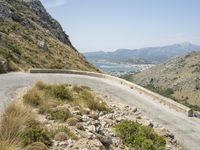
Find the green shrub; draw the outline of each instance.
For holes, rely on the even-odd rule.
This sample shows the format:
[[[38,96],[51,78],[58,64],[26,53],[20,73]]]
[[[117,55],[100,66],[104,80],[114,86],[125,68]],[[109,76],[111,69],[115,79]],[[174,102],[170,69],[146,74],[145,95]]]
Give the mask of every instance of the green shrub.
[[[156,133],[154,131],[151,127],[143,126],[139,124],[132,121],[121,121],[121,122],[114,126],[114,128],[118,136],[120,136],[123,140],[124,143],[132,148],[143,150],[158,150],[165,149],[166,142],[164,138],[165,137],[160,136]]]
[[[69,89],[67,89],[65,85],[54,85],[56,86],[51,86],[51,87],[50,91],[49,91],[51,95],[55,98],[57,98],[61,100],[69,100],[69,101],[73,100],[73,98],[71,92],[70,93]]]
[[[56,120],[60,120],[60,121],[64,122],[69,118],[72,116],[69,110],[63,110],[51,111],[50,109],[49,114],[50,114],[52,119]]]
[[[34,122],[30,123],[30,126],[27,126],[27,129],[26,127],[22,134],[22,142],[24,145],[25,146],[35,142],[41,142],[48,146],[51,145],[51,141],[47,131],[46,131],[42,128],[41,127],[37,122]]]
[[[156,87],[152,84],[148,84],[148,85],[144,87],[154,92],[159,93],[159,94],[169,98],[172,98],[172,94],[174,94],[174,90],[170,88],[164,89],[163,89],[160,87]]]

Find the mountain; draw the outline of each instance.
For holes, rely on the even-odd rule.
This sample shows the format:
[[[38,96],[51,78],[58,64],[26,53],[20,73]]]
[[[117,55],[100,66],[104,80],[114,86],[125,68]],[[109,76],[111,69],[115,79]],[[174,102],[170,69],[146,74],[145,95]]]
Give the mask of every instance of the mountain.
[[[72,69],[93,71],[97,71],[97,69],[87,61],[85,57],[76,50],[71,43],[67,34],[63,30],[60,24],[56,20],[51,17],[45,9],[42,4],[39,0],[1,0],[0,3],[0,56],[0,62],[1,70],[5,71],[6,65],[8,71],[22,70],[26,70],[30,68],[41,68]]]
[[[149,69],[133,75],[129,78],[131,81],[143,86],[149,89],[171,98],[179,102],[196,110],[200,111],[200,56],[200,52],[191,52],[186,54],[179,57],[174,58],[162,64],[157,65]]]
[[[134,63],[138,64],[139,63],[143,64],[146,63],[161,63],[173,57],[184,54],[191,51],[200,50],[200,46],[185,42],[186,43],[175,44],[167,46],[159,47],[147,47],[145,48],[132,50],[128,49],[120,49],[113,52],[105,52],[101,51],[97,52],[92,52],[84,53],[85,56],[90,60],[104,60],[114,62]]]

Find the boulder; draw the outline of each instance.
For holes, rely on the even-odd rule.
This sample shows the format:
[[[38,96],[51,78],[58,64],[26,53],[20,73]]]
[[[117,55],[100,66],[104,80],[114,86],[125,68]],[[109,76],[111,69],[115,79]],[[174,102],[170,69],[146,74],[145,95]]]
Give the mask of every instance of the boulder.
[[[80,121],[76,118],[74,117],[70,117],[72,118],[67,119],[67,122],[69,126],[76,126],[76,124]]]
[[[59,141],[63,141],[68,140],[68,135],[64,132],[60,132],[56,134],[54,138],[54,140]]]
[[[25,150],[48,150],[47,146],[41,142],[35,142],[25,147]]]
[[[7,73],[8,71],[8,64],[6,60],[5,59],[1,59],[0,57],[0,73]]]
[[[76,126],[76,128],[80,130],[84,130],[84,127],[82,123],[77,123]]]
[[[48,45],[46,40],[41,40],[40,42],[39,40],[37,44],[38,46],[39,47],[45,51],[46,52],[50,51],[49,50]]]

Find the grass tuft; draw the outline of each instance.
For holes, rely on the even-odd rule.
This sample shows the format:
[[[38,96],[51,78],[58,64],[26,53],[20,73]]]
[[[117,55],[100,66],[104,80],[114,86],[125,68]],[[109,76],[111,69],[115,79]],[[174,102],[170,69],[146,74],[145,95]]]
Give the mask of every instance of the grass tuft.
[[[54,138],[57,133],[63,132],[67,134],[68,136],[69,137],[75,140],[77,139],[76,135],[72,132],[71,131],[67,126],[59,125],[61,126],[54,127],[56,128],[49,130],[51,131],[48,131],[51,138]]]
[[[27,92],[24,96],[23,99],[25,104],[32,105],[30,106],[36,107],[42,104],[43,100],[42,102],[41,94],[38,89],[34,88],[33,88]]]
[[[0,129],[0,148],[7,150],[7,149],[9,150],[9,147],[13,147],[13,149],[20,147],[21,143],[21,133],[23,132],[25,124],[29,122],[29,121],[33,119],[33,115],[29,112],[31,112],[30,108],[27,107],[22,104],[18,101],[12,101],[6,108],[1,120]],[[7,148],[3,148],[1,147],[6,147],[7,145]],[[7,143],[5,146],[4,143]]]

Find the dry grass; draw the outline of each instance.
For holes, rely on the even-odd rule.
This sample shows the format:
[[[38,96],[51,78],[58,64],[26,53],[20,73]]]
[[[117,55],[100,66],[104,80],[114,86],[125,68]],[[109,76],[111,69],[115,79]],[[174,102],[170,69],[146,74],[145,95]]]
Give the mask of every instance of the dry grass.
[[[0,149],[4,150],[15,149],[19,148],[21,144],[20,142],[21,134],[24,128],[26,123],[27,123],[34,118],[31,112],[30,108],[29,108],[25,106],[19,101],[12,101],[5,110],[4,115],[3,113],[2,118],[0,126]]]
[[[66,84],[48,84],[44,82],[40,81],[31,89],[30,89],[24,97],[24,103],[29,105],[35,107],[39,108],[39,113],[44,114],[48,113],[51,114],[51,108],[55,108],[57,106],[61,104],[66,104],[70,103],[70,104],[79,106],[81,108],[79,109],[90,108],[91,110],[106,111],[110,111],[109,107],[107,105],[103,100],[98,97],[95,96],[90,88],[81,86],[73,86]],[[59,115],[55,115],[58,116],[55,118],[59,118]],[[62,114],[64,113],[59,113]]]
[[[9,60],[9,67],[11,71],[20,70],[27,70],[31,68],[40,68],[63,69],[70,69],[81,70],[92,71],[96,72],[99,70],[91,64],[79,53],[73,48],[61,42],[57,39],[53,37],[46,33],[46,29],[43,28],[39,25],[33,23],[35,29],[31,28],[27,28],[19,23],[13,21],[0,18],[0,32],[5,33],[1,38],[0,45],[0,56],[5,59]],[[44,40],[44,38],[47,42],[48,48],[48,52],[45,51],[37,45],[39,39]],[[19,11],[22,11],[22,15],[27,13],[24,13],[22,8],[27,9],[22,6]],[[25,10],[31,13],[33,13],[29,10]],[[16,58],[20,57],[20,59]]]
[[[75,104],[79,106],[81,107],[79,108],[90,108],[91,110],[106,111],[110,111],[110,110],[106,103],[100,98],[95,96],[90,89],[83,87],[79,87],[78,92],[74,94],[76,94],[76,99],[74,101]],[[77,87],[76,88],[77,90]]]
[[[37,88],[33,88],[27,92],[24,96],[23,99],[24,99],[24,103],[27,104],[32,105],[30,106],[36,107],[42,104],[43,102],[41,95],[41,94]]]
[[[0,150],[20,150],[20,148],[14,143],[10,143],[12,142],[0,140]]]

